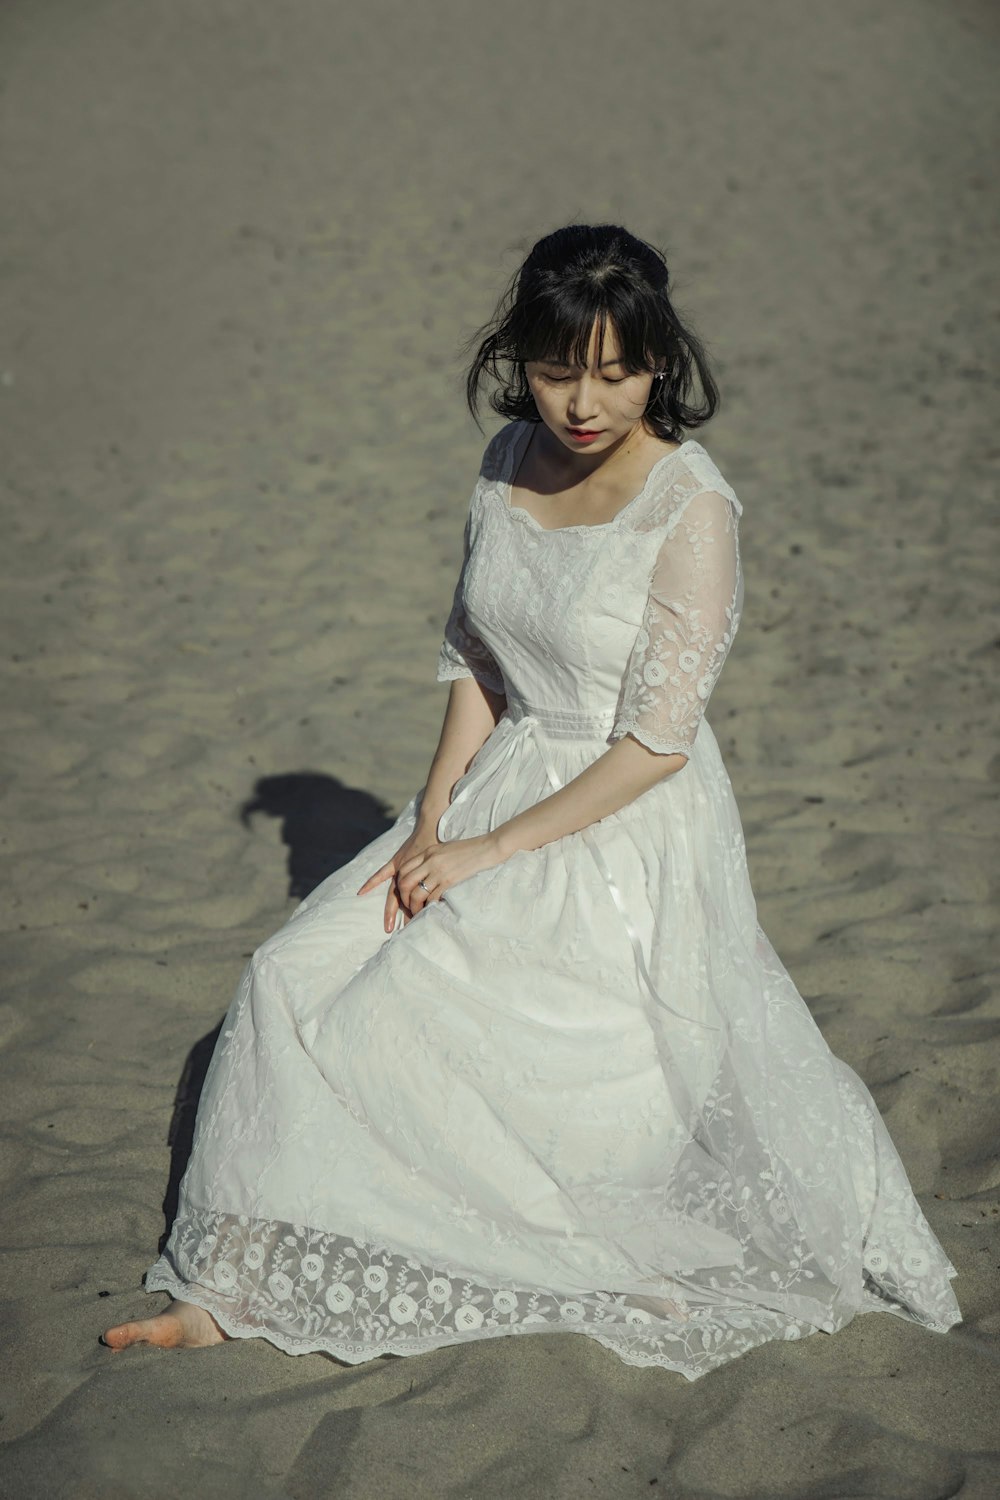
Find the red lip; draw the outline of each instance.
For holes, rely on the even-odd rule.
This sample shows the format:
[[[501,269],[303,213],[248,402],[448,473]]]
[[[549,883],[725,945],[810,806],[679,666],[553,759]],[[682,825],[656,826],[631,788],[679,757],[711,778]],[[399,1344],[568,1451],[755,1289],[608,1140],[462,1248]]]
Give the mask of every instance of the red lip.
[[[595,436],[600,435],[600,431],[598,430],[574,428],[570,426],[567,430],[576,436]]]

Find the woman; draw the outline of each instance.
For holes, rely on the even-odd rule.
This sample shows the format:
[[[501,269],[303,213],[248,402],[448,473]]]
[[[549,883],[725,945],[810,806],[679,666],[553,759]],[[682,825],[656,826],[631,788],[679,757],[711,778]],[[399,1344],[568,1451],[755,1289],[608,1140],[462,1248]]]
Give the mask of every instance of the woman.
[[[744,592],[737,531],[743,507],[702,444],[682,434],[711,418],[719,399],[702,346],[673,309],[664,257],[618,226],[570,226],[538,241],[480,334],[467,385],[473,414],[486,376],[499,380],[491,404],[510,421],[488,445],[465,525],[465,555],[436,675],[452,685],[439,744],[425,783],[386,833],[314,891],[247,964],[207,1074],[176,1224],[145,1285],[174,1299],[164,1314],[107,1331],[113,1349],[141,1340],[180,1347],[260,1335],[290,1353],[321,1351],[351,1363],[503,1334],[577,1330],[634,1364],[659,1364],[693,1379],[765,1340],[840,1329],[859,1312],[886,1310],[941,1331],[960,1320],[951,1264],[922,1214],[874,1101],[857,1074],[832,1054],[757,921],[738,809],[705,709],[740,622]]]

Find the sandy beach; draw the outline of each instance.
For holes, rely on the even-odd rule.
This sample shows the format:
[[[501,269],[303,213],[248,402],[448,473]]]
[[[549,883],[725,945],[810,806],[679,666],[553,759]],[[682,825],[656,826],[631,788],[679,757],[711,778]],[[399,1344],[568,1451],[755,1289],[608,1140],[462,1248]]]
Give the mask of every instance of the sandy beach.
[[[0,1495],[23,1500],[474,1500],[668,1497],[672,1500],[989,1500],[999,1492],[1000,1002],[996,982],[997,694],[995,308],[991,306],[998,19],[982,0],[844,0],[838,5],[621,0],[616,6],[373,0],[364,6],[225,0],[39,6],[13,0],[0,19],[0,414],[4,435],[2,831]],[[963,1322],[942,1336],[885,1315],[862,1316],[836,1335],[766,1345],[693,1383],[663,1370],[631,1368],[579,1333],[497,1339],[352,1368],[251,1340],[178,1355],[141,1346],[114,1356],[97,1339],[108,1324],[161,1310],[140,1284],[165,1237],[206,1065],[245,958],[317,882],[381,831],[424,780],[447,696],[433,674],[484,438],[464,410],[461,349],[534,239],[570,220],[622,222],[667,251],[678,301],[708,345],[724,402],[700,437],[743,502],[744,620],[709,711],[742,814],[760,919],[830,1045],[871,1088],[929,1222],[955,1265]]]

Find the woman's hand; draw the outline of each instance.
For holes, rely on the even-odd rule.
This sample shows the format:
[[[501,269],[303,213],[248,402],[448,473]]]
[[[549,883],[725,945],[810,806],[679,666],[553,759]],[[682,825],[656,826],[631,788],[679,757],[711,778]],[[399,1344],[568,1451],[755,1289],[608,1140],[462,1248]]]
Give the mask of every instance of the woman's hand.
[[[363,895],[388,878],[392,881],[386,900],[384,926],[387,933],[393,930],[398,912],[402,911],[404,925],[429,902],[439,900],[444,891],[479,871],[503,862],[508,856],[500,850],[492,834],[439,843],[435,832],[418,826],[392,858],[370,876],[356,894]]]
[[[426,905],[439,900],[445,891],[480,871],[505,862],[508,855],[502,852],[493,833],[437,843],[420,850],[416,850],[399,861],[397,883],[404,910],[404,924]]]
[[[438,847],[435,819],[434,825],[418,822],[413,831],[388,862],[373,873],[358,890],[357,895],[364,895],[387,879],[391,882],[385,899],[384,928],[388,934],[393,931],[399,911],[405,907],[398,885],[398,876],[402,863],[416,855],[423,855],[430,849]],[[404,926],[410,915],[404,909]]]

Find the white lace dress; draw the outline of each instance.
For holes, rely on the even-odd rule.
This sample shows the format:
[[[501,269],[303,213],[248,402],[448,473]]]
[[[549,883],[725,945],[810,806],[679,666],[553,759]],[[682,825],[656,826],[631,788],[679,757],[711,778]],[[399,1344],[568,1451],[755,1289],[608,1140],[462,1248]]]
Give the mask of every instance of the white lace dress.
[[[512,422],[490,442],[468,512],[465,559],[439,660],[439,682],[470,674],[507,695],[507,709],[457,786],[438,828],[444,840],[483,833],[579,774],[626,731],[657,752],[686,754],[684,767],[599,823],[464,880],[388,937],[383,930],[384,885],[362,898],[354,892],[412,831],[420,791],[381,837],[312,892],[246,966],[209,1067],[173,1234],[145,1284],[202,1305],[235,1337],[262,1336],[289,1353],[322,1351],[351,1363],[500,1335],[574,1331],[597,1340],[631,1364],[664,1366],[692,1380],[764,1341],[840,1329],[859,1312],[887,1311],[942,1332],[961,1320],[949,1260],[922,1213],[874,1100],[858,1076],[832,1053],[757,921],[738,809],[705,708],[740,621],[743,589],[737,536],[742,506],[704,448],[692,439],[656,464],[643,490],[607,525],[545,529],[509,497],[530,426]]]

